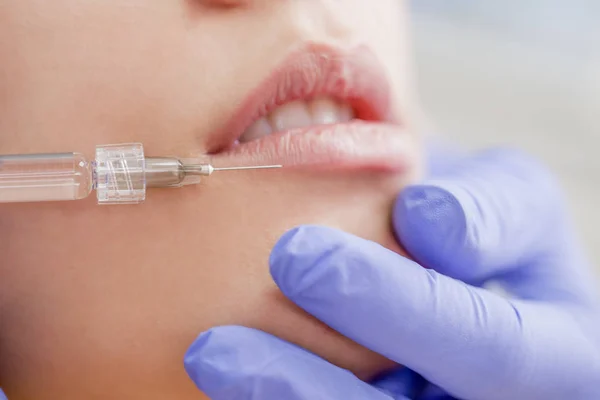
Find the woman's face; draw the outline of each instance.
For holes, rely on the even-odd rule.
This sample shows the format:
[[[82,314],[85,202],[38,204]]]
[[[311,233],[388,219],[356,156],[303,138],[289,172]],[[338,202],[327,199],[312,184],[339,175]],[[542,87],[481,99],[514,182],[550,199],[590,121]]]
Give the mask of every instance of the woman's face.
[[[0,153],[80,151],[92,156],[96,144],[144,142],[147,155],[184,157],[211,154],[216,165],[284,163],[282,170],[216,173],[199,187],[149,191],[145,205],[100,207],[93,201],[0,206],[0,384],[11,399],[199,399],[183,368],[182,357],[196,335],[214,325],[236,324],[259,328],[296,343],[365,378],[390,365],[388,361],[343,338],[294,307],[279,294],[268,273],[269,251],[282,233],[299,224],[321,224],[343,229],[398,251],[388,221],[395,193],[418,177],[420,158],[413,121],[415,113],[407,45],[404,0],[231,1],[167,0],[1,0],[0,15]],[[368,124],[340,125],[353,117],[373,121]]]

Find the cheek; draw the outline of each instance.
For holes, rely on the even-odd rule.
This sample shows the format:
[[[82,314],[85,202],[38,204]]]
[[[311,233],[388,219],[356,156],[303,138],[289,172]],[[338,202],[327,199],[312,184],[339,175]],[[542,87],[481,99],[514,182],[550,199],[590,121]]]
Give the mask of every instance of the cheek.
[[[225,293],[221,288],[227,288],[229,296],[224,307],[209,317],[199,316],[197,321],[218,321],[216,325],[237,324],[261,329],[305,348],[344,368],[349,369],[360,377],[367,378],[393,365],[387,360],[359,346],[335,332],[300,310],[283,296],[273,282],[268,272],[268,259],[271,249],[278,238],[290,228],[302,224],[319,224],[341,229],[379,243],[395,251],[403,253],[392,234],[390,226],[390,210],[400,182],[393,180],[380,181],[381,187],[372,183],[364,184],[371,178],[361,177],[354,181],[343,178],[316,184],[311,177],[304,182],[296,180],[291,183],[282,181],[271,187],[252,190],[253,197],[240,195],[246,191],[244,187],[237,187],[240,192],[219,201],[228,210],[244,210],[208,221],[214,242],[218,245],[203,255],[206,267],[198,275],[198,279],[203,275],[205,284],[216,289],[215,298],[221,299]]]
[[[280,294],[268,274],[268,256],[273,245],[283,232],[298,224],[313,223],[337,227],[398,250],[390,230],[389,214],[394,196],[412,177],[382,179],[374,176],[343,177],[331,176],[317,181],[311,176],[272,173],[265,175],[250,175],[244,180],[233,177],[212,180],[202,187],[177,193],[155,192],[144,206],[104,208],[86,204],[75,207],[52,205],[33,208],[15,207],[4,217],[0,249],[8,261],[0,266],[2,300],[0,304],[0,379],[11,395],[27,398],[41,398],[53,394],[58,398],[162,399],[166,398],[197,399],[198,394],[183,370],[182,359],[187,348],[200,332],[216,325],[237,324],[259,328],[298,344],[363,377],[367,377],[391,366],[390,362],[345,339],[296,308]]]

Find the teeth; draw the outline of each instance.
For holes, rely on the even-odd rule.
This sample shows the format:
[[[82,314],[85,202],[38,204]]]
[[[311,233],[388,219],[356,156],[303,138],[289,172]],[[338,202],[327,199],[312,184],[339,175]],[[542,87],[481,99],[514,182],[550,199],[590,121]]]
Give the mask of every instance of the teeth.
[[[316,125],[321,125],[350,122],[354,117],[354,112],[350,104],[340,103],[328,98],[319,98],[311,101],[296,101],[288,103],[277,108],[267,116],[258,120],[249,127],[239,139],[242,143],[257,139],[270,134],[276,132]]]
[[[282,131],[287,129],[300,128],[312,125],[312,119],[307,104],[301,101],[295,101],[279,107],[272,112],[269,118],[273,127],[274,131]]]
[[[254,140],[272,133],[272,129],[271,124],[266,118],[261,118],[250,126],[243,134],[243,140],[240,139],[240,141],[249,141]]]
[[[318,99],[310,103],[310,110],[312,115],[313,121],[317,124],[331,124],[335,123],[339,121],[339,116],[341,108],[337,103],[330,99],[325,98],[323,99]]]
[[[348,104],[342,104],[339,109],[338,113],[339,121],[343,123],[352,121],[355,117],[353,108]]]

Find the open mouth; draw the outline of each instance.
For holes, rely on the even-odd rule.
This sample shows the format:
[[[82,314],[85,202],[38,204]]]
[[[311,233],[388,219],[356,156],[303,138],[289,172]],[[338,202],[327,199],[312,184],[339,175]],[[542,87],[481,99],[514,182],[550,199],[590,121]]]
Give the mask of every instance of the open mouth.
[[[385,72],[372,52],[363,47],[350,52],[343,52],[329,48],[312,46],[292,55],[249,95],[231,120],[215,138],[211,160],[215,166],[231,164],[240,165],[281,164],[287,167],[355,168],[397,171],[405,168],[413,149],[412,137],[403,131],[398,117],[392,114],[389,84]]]
[[[273,111],[267,115],[258,119],[241,135],[236,144],[246,143],[275,133],[316,126],[351,122],[355,117],[355,112],[351,105],[345,102],[339,102],[331,98],[325,97],[308,100],[296,100],[278,107]]]

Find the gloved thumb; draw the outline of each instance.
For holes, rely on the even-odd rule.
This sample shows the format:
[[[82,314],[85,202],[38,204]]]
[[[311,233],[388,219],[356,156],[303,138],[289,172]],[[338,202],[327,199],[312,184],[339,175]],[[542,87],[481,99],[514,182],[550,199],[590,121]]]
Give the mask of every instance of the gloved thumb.
[[[343,400],[408,400],[403,397],[391,397],[363,382],[349,372],[333,365],[307,351],[264,332],[248,328],[233,326],[216,327],[201,334],[188,351],[184,360],[186,371],[199,388],[213,400],[281,399],[290,400],[320,399]]]

